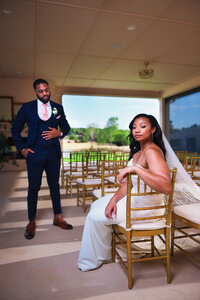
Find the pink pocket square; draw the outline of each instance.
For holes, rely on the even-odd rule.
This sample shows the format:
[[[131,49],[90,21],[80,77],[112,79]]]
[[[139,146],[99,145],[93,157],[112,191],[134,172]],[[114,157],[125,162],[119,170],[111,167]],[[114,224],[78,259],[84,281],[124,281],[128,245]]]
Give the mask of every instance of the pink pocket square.
[[[58,119],[62,116],[60,115],[59,115],[55,118]]]

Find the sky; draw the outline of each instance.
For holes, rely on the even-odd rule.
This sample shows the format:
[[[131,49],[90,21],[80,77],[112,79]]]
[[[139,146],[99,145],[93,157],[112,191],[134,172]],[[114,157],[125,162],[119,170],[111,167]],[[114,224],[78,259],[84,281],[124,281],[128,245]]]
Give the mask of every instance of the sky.
[[[178,129],[190,127],[190,126],[195,124],[200,125],[200,92],[197,92],[177,99],[170,106],[170,119],[172,122],[174,128]]]
[[[94,124],[97,126],[95,127],[104,128],[107,122],[110,117],[118,117],[119,129],[128,130],[129,124],[134,117],[135,116],[140,113],[144,113],[153,115],[158,121],[160,124],[160,103],[158,99],[146,98],[138,98],[116,97],[89,96],[74,95],[62,95],[62,102],[67,120],[72,128],[80,128],[78,127],[87,128],[89,124]]]

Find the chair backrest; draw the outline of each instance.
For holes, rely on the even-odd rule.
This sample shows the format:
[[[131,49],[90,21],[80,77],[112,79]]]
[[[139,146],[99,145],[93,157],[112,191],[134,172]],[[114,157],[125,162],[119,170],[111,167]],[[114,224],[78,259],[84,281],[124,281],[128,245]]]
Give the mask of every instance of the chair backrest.
[[[61,167],[64,168],[66,163],[67,165],[69,161],[70,152],[68,151],[62,151],[61,160]]]
[[[180,162],[184,164],[187,153],[187,151],[175,151],[176,154]]]
[[[170,171],[171,181],[171,193],[167,196],[160,192],[156,192],[143,181],[139,176],[134,173],[129,173],[127,177],[127,191],[126,224],[126,229],[130,229],[134,221],[142,221],[149,222],[155,219],[166,219],[166,225],[169,226],[171,225],[172,211],[172,205],[174,189],[176,174],[177,169],[175,168]],[[158,202],[158,204],[154,204],[155,200],[154,196],[165,199],[165,201]],[[134,184],[135,182],[134,193],[132,190],[132,176],[134,176]],[[135,196],[135,199],[142,196],[142,201],[133,201]],[[139,211],[141,216],[133,216]],[[147,199],[148,205],[144,204]],[[140,202],[143,204],[140,207]],[[154,211],[154,213],[149,213],[152,212]],[[137,205],[134,204],[137,203]]]
[[[72,172],[77,172],[81,166],[83,152],[79,151],[72,151],[71,153],[70,151],[69,157],[70,173],[71,176],[74,173]]]
[[[192,169],[191,171],[191,175],[192,179],[200,179],[200,156],[195,156],[193,159]]]
[[[120,186],[118,182],[117,183],[117,178],[121,169],[125,168],[128,164],[128,160],[107,160],[102,162],[101,176],[102,180],[101,193],[102,198],[106,193],[113,193],[113,191],[108,189],[105,192],[105,188],[113,188],[118,187]],[[111,178],[112,176],[113,180],[112,182],[107,182],[106,183],[107,179]]]
[[[192,177],[195,171],[198,171],[198,167],[200,171],[200,167],[199,164],[200,166],[199,160],[200,162],[200,157],[198,156],[186,156],[184,167],[187,173],[191,175]]]

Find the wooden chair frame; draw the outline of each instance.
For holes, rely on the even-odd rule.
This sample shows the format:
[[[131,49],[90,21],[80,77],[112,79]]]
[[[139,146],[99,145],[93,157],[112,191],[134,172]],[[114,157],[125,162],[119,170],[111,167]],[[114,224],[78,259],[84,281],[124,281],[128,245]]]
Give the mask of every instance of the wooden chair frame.
[[[94,172],[90,173],[88,170],[88,163],[89,157],[88,155],[84,155],[82,158],[82,177],[77,180],[76,179],[77,193],[77,205],[78,207],[80,202],[81,203],[83,207],[84,212],[86,212],[86,201],[89,200],[94,200],[92,196],[91,191],[95,189],[100,188],[101,184],[101,180],[99,176],[99,175],[101,171],[101,165],[99,165],[95,174],[99,178],[94,178]],[[80,196],[81,195],[82,192],[82,201]],[[90,176],[90,177],[87,176],[91,175]]]
[[[68,194],[69,193],[71,198],[72,198],[73,184],[77,179],[82,177],[82,159],[83,153],[79,152],[71,152],[70,155],[70,161],[69,163],[70,167],[68,172],[65,172],[66,183],[65,184],[66,194]],[[80,159],[81,161],[81,167],[80,164]]]
[[[120,169],[122,169],[126,167],[128,163],[128,160],[105,160],[107,161],[102,161],[102,163],[101,174],[99,175],[101,178],[101,186],[99,190],[97,190],[101,192],[101,197],[105,196],[105,194],[112,193],[116,191],[112,189],[118,188],[121,185],[117,182],[117,178],[119,174]],[[98,198],[93,195],[93,200],[94,202]],[[111,181],[111,178],[113,178],[113,181]]]
[[[130,290],[133,284],[132,281],[132,264],[133,262],[163,259],[167,261],[166,265],[167,269],[167,282],[170,283],[171,281],[170,266],[170,237],[171,229],[172,209],[172,205],[174,188],[176,173],[176,167],[174,170],[170,171],[171,175],[171,180],[172,186],[170,195],[167,197],[168,199],[167,203],[163,205],[147,207],[135,208],[131,208],[131,197],[138,196],[161,194],[162,193],[155,192],[144,183],[144,190],[140,192],[140,179],[138,176],[137,185],[138,193],[132,193],[131,190],[132,186],[131,177],[132,174],[128,174],[127,179],[127,186],[126,221],[126,228],[119,225],[113,225],[112,253],[112,259],[114,263],[116,255],[122,263],[126,269],[128,273],[128,286]],[[131,256],[131,247],[134,242],[134,237],[139,237],[143,238],[149,236],[150,236],[150,239],[141,239],[142,242],[151,242],[151,256],[149,257],[134,259]],[[132,222],[137,220],[144,221],[156,219],[161,219],[165,219],[166,226],[158,229],[140,230],[134,230],[134,226],[132,226]],[[142,210],[149,210],[162,209],[163,207],[165,210],[165,214],[140,218],[135,218],[131,217],[131,213],[135,211]],[[161,254],[154,244],[154,235],[158,235],[165,245],[166,249],[166,253],[162,256]],[[126,249],[127,255],[127,262],[122,258],[118,251],[116,245],[120,244]],[[164,240],[161,234],[165,236]],[[155,256],[155,251],[157,252],[157,256]]]

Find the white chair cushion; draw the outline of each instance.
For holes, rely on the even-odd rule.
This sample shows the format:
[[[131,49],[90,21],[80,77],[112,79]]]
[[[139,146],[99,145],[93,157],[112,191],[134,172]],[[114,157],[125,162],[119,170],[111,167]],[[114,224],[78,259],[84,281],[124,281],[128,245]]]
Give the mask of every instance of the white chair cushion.
[[[197,224],[200,224],[200,203],[193,203],[195,204],[184,205],[176,206],[174,209],[175,214],[176,214],[184,218]]]
[[[101,199],[101,189],[95,189],[95,191],[94,189],[92,193],[93,195],[94,196],[99,199],[100,197]]]
[[[200,177],[200,171],[196,171],[192,174],[196,177]]]
[[[135,221],[132,225],[131,229],[134,230],[152,230],[161,229],[166,227],[166,223],[165,219],[158,219],[156,220],[143,222],[141,221]],[[122,228],[126,229],[126,223],[124,222],[122,223],[120,223],[119,226],[124,227]]]
[[[97,166],[88,166],[88,170],[97,170]]]
[[[106,177],[106,181],[107,180],[112,183],[117,183],[116,178],[115,180],[115,176],[109,176],[111,177]]]
[[[67,177],[68,176],[72,175],[73,177],[77,176],[81,177],[79,176],[82,176],[82,172],[72,172],[72,174],[69,173],[71,172],[66,172]]]
[[[118,189],[119,188],[108,188],[104,190],[106,195],[106,192],[107,194],[108,192],[111,198],[114,194]],[[102,197],[101,194],[102,196],[101,189],[95,189],[95,191],[94,189],[92,193],[97,199],[98,197],[98,199]]]
[[[80,178],[76,180],[76,182],[82,185],[84,184],[85,185],[97,185],[101,184],[101,179],[85,179],[83,183],[83,181],[82,178]]]

